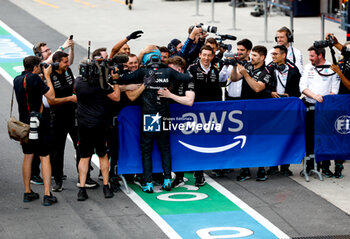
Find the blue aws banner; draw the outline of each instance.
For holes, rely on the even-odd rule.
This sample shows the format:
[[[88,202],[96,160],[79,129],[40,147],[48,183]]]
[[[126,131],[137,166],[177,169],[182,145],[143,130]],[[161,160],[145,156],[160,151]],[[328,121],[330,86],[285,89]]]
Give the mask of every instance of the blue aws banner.
[[[142,166],[140,140],[140,130],[152,132],[156,138],[160,130],[170,130],[171,140],[172,171],[185,171],[270,166],[285,164],[299,164],[305,154],[305,105],[297,98],[282,98],[280,99],[266,99],[254,100],[196,103],[191,107],[175,104],[170,106],[170,116],[164,117],[158,114],[142,116],[140,107],[130,106],[123,109],[118,117],[119,125],[119,151],[118,174],[142,173]],[[156,142],[153,148],[153,172],[162,172],[160,155]]]
[[[325,160],[350,160],[350,95],[333,95],[323,97],[323,103],[317,103],[315,107],[315,157],[317,162]]]

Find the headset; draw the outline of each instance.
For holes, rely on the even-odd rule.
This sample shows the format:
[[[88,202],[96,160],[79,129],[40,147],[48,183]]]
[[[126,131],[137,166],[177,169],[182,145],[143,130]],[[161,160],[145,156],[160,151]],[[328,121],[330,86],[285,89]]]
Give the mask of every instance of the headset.
[[[170,55],[171,56],[175,54],[176,52],[176,46],[175,46],[171,43],[169,43],[167,47],[169,49]]]
[[[34,46],[33,47],[33,51],[35,55],[36,56],[40,58],[41,60],[42,58],[42,54],[40,50],[40,47],[39,46],[43,43],[41,42],[39,43],[38,43]]]
[[[292,33],[288,28],[284,26],[284,27],[281,28],[277,31],[280,32],[286,32],[287,34],[287,38],[289,43],[294,42],[294,37]],[[275,40],[277,43],[277,37],[276,35]]]
[[[286,65],[285,64],[277,65],[276,63],[276,68],[279,72],[283,72],[286,68]]]

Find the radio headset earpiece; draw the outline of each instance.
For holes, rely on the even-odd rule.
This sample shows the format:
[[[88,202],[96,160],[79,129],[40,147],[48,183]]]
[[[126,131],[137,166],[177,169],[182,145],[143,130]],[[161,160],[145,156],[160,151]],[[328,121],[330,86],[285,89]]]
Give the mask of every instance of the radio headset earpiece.
[[[175,54],[177,50],[176,48],[181,42],[181,41],[175,38],[176,39],[172,39],[168,45],[168,48],[170,52],[170,56],[174,55]]]
[[[289,43],[290,43],[294,42],[294,38],[292,33],[289,28],[288,28],[284,26],[285,27],[280,28],[277,32],[286,32],[287,34],[287,38]],[[277,37],[276,35],[275,40],[277,43]]]
[[[169,43],[167,48],[169,49],[170,55],[171,56],[175,54],[176,52],[176,48],[173,44]]]
[[[41,43],[39,43],[34,46],[33,47],[33,51],[35,55],[36,56],[40,58],[41,60],[42,58],[42,54],[40,50],[40,47]]]

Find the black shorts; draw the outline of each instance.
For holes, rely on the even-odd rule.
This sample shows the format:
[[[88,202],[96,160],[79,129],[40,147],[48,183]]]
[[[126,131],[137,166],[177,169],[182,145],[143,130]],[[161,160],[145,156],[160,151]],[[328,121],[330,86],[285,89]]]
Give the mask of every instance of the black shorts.
[[[48,134],[39,133],[39,139],[37,140],[29,140],[29,142],[25,144],[26,143],[23,143],[21,144],[23,153],[26,154],[33,154],[35,153],[39,155],[40,156],[46,156],[50,154],[52,145],[52,135]]]
[[[90,128],[83,125],[79,125],[78,132],[79,142],[79,146],[80,154],[81,158],[86,158],[91,157],[95,152],[99,157],[103,157],[107,152],[107,138],[108,126],[97,126]]]

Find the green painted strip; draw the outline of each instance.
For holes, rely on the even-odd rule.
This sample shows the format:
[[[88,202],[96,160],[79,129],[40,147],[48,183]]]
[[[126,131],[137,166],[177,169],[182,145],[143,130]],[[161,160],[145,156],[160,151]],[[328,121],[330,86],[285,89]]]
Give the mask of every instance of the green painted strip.
[[[139,186],[131,184],[130,186],[150,207],[160,215],[188,214],[208,212],[235,211],[241,210],[241,209],[207,183],[205,186],[199,188],[199,190],[187,190],[187,188],[181,187],[173,189],[169,192],[165,191],[158,193],[149,194],[142,191]],[[173,193],[177,193],[179,192],[183,192],[200,193],[204,194],[211,195],[203,200],[174,202],[175,201],[166,201],[157,199],[157,196],[165,194]],[[188,180],[185,185],[190,185],[194,186],[194,181],[193,174],[188,174],[184,175]],[[176,195],[169,198],[178,199],[191,198],[195,196],[189,195]]]
[[[11,63],[0,63],[0,67],[1,67],[13,78],[14,78],[20,74],[24,70],[23,63],[21,62],[15,62]]]
[[[11,34],[1,27],[0,28],[0,35],[11,35]]]

